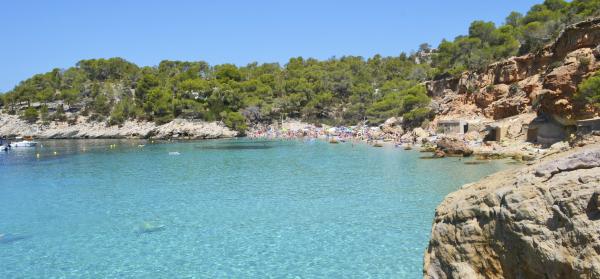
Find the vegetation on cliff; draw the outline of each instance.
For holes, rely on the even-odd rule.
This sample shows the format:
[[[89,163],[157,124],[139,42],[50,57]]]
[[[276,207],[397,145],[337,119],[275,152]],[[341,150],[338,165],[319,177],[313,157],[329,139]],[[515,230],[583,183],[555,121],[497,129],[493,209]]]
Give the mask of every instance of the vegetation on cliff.
[[[455,75],[459,74],[466,70],[480,70],[494,61],[516,55],[520,55],[537,51],[557,37],[566,26],[592,17],[600,16],[600,0],[575,0],[568,2],[561,0],[546,0],[541,4],[535,5],[524,15],[514,11],[507,17],[504,24],[497,28],[493,22],[475,21],[470,25],[468,35],[459,36],[452,41],[443,40],[432,57],[432,65],[438,75],[448,74]]]
[[[576,97],[579,98],[600,108],[600,72],[596,72],[596,73],[582,82],[578,87],[578,92]]]
[[[454,75],[466,70],[477,70],[498,59],[535,50],[554,39],[565,25],[600,13],[600,0],[576,0],[569,2],[558,0],[546,0],[541,4],[533,6],[527,14],[511,13],[503,26],[496,27],[493,22],[476,21],[471,24],[468,35],[458,37],[451,41],[442,41],[436,50],[424,43],[418,52],[410,55],[404,53],[394,57],[383,57],[379,55],[369,58],[350,56],[325,60],[298,57],[290,59],[284,66],[277,63],[253,63],[240,67],[229,64],[211,66],[205,62],[162,61],[157,67],[141,67],[120,58],[82,60],[73,67],[66,69],[55,69],[47,73],[36,75],[22,82],[9,92],[0,96],[0,104],[8,113],[19,114],[29,121],[66,120],[63,106],[49,108],[49,104],[58,101],[79,109],[92,120],[105,120],[112,125],[120,124],[129,119],[137,119],[165,123],[175,118],[203,119],[209,121],[219,120],[239,131],[244,131],[247,122],[270,121],[288,117],[300,118],[305,121],[333,124],[354,124],[365,119],[375,124],[393,116],[402,116],[414,127],[430,117],[429,100],[422,82],[441,75]],[[598,102],[598,98],[582,92],[588,100]],[[34,102],[39,104],[32,109]]]

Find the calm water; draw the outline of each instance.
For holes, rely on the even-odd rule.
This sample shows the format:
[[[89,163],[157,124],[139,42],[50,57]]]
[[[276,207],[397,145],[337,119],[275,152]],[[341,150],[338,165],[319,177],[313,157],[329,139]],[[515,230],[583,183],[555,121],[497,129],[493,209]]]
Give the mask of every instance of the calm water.
[[[49,141],[36,150],[16,151],[0,154],[0,234],[6,234],[0,240],[0,278],[370,278],[421,278],[422,259],[427,243],[435,207],[445,195],[462,185],[507,167],[505,161],[468,166],[458,159],[420,160],[422,154],[398,149],[346,144],[333,145],[322,142],[220,140],[216,141],[147,144],[141,149],[136,141]]]

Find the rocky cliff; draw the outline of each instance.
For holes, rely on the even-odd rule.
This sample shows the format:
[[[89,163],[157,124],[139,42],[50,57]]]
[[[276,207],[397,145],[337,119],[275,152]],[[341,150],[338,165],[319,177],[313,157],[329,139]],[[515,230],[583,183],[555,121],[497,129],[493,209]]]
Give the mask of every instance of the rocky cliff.
[[[424,257],[424,278],[600,278],[600,145],[577,148],[569,152],[549,157],[536,164],[517,170],[510,170],[490,176],[477,183],[464,186],[458,191],[448,195],[436,211],[429,246]]]
[[[500,119],[531,111],[537,111],[554,116],[565,125],[571,125],[575,119],[588,118],[598,115],[597,108],[580,102],[573,98],[579,83],[600,68],[600,18],[586,21],[567,27],[553,43],[536,53],[509,59],[489,65],[483,72],[466,72],[459,77],[449,78],[431,81],[426,84],[429,94],[434,100],[433,107],[439,115],[466,117],[473,116]]]
[[[78,138],[156,138],[160,139],[175,138],[198,139],[228,138],[237,136],[237,132],[233,131],[226,127],[216,122],[193,121],[181,119],[176,119],[168,123],[161,125],[157,125],[153,122],[137,121],[127,121],[122,125],[116,125],[110,126],[103,122],[89,122],[83,117],[79,117],[75,123],[59,122],[51,122],[47,125],[41,124],[41,122],[30,124],[16,116],[4,114],[0,114],[0,137],[29,136],[36,138],[67,138],[71,139]]]

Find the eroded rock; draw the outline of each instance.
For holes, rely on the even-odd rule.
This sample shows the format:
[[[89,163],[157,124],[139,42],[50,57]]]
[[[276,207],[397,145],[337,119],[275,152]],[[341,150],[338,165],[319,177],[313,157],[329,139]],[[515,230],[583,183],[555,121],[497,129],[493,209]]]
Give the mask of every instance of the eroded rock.
[[[545,158],[542,162],[522,169],[508,170],[491,176],[448,195],[436,210],[430,241],[424,260],[424,278],[600,278],[600,241],[598,234],[600,227],[600,146],[596,145]]]

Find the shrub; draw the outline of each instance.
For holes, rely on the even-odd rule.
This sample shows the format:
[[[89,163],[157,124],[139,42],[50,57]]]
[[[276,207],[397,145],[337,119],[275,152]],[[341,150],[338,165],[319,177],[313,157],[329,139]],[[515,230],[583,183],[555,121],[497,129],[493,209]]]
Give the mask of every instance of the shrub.
[[[589,67],[591,63],[591,59],[587,57],[582,57],[578,59],[580,64],[579,67],[581,70],[587,70]]]
[[[426,120],[430,117],[431,117],[431,109],[427,107],[420,107],[412,110],[408,112],[403,114],[403,116],[404,120],[411,124],[415,126],[419,126]]]
[[[111,125],[120,125],[124,123],[128,119],[135,116],[135,108],[132,101],[128,98],[125,98],[117,103],[111,113],[108,124]]]
[[[578,87],[578,91],[575,96],[578,100],[586,102],[591,104],[600,109],[600,72],[596,72],[595,74],[582,82]]]
[[[167,114],[162,116],[154,117],[154,122],[159,125],[165,124],[172,121],[174,118],[172,114]]]
[[[224,116],[224,120],[223,120],[226,126],[238,132],[242,135],[244,135],[246,131],[247,128],[246,119],[241,113],[237,112],[224,112],[223,111],[222,116]]]
[[[48,119],[49,114],[48,109],[49,108],[45,105],[42,105],[40,109],[40,116],[42,121],[46,122]]]
[[[120,125],[124,123],[125,119],[125,117],[122,111],[116,109],[111,113],[108,124],[112,126],[113,125]]]
[[[59,121],[66,121],[66,116],[64,112],[64,109],[62,105],[58,105],[57,109],[50,117],[49,116],[50,120]]]
[[[31,107],[28,107],[24,112],[22,116],[22,119],[30,123],[35,123],[38,119],[38,112],[35,108]]]

